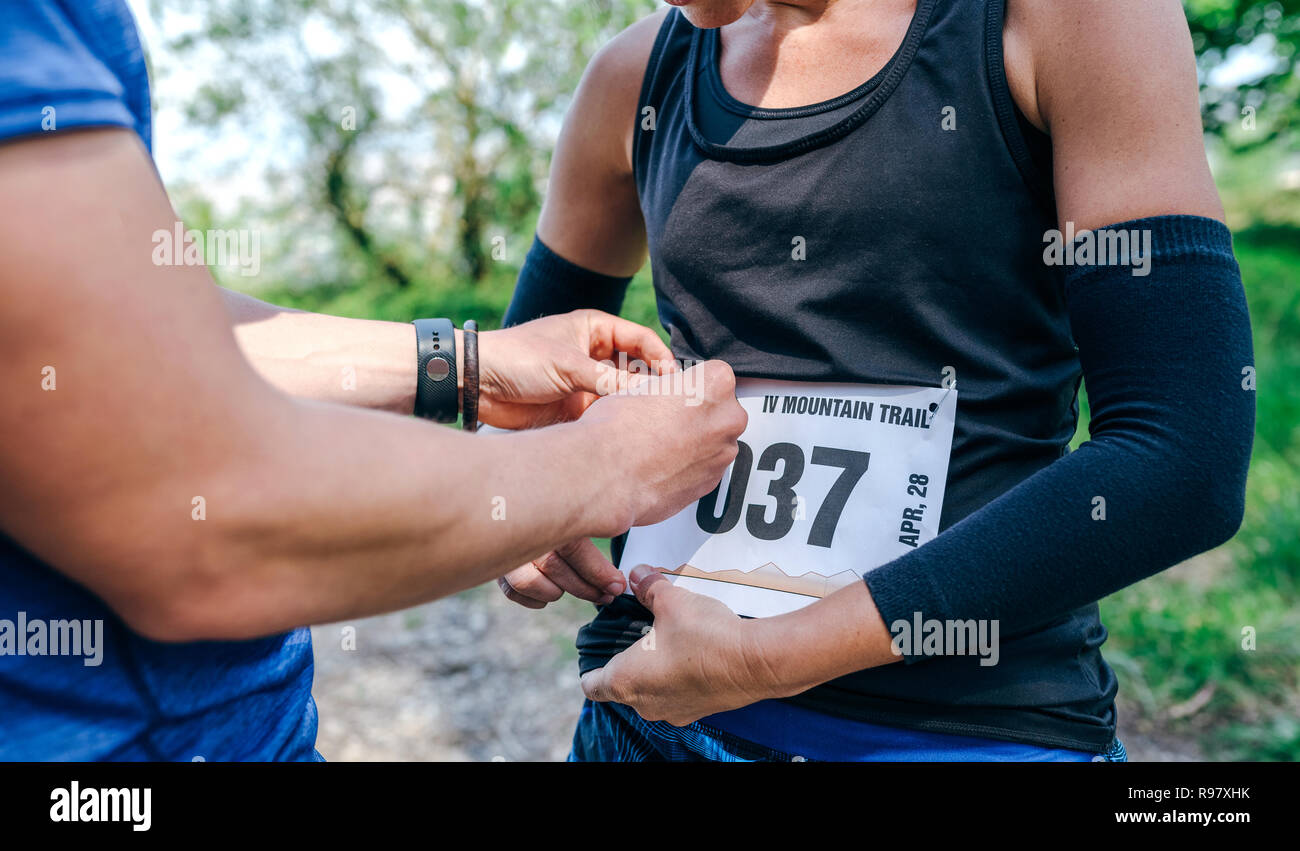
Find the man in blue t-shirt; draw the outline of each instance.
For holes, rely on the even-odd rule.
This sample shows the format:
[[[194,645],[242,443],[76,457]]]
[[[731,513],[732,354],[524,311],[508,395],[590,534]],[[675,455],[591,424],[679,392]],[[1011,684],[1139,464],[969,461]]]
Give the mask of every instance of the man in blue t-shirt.
[[[584,539],[663,519],[709,490],[734,456],[744,417],[728,366],[706,362],[686,381],[665,382],[653,392],[593,399],[627,379],[603,361],[620,353],[673,370],[670,353],[651,331],[597,311],[580,311],[478,336],[441,320],[370,322],[288,311],[215,287],[204,265],[189,262],[182,232],[150,160],[150,97],[141,44],[124,0],[10,0],[0,22],[0,375],[0,741],[0,759],[304,760],[317,758],[309,624],[361,617],[419,603],[482,583],[554,548],[569,555],[563,565],[547,563],[547,583],[604,603],[625,587],[620,574]],[[516,429],[575,419],[583,419],[509,436],[476,437],[434,427],[397,413]]]

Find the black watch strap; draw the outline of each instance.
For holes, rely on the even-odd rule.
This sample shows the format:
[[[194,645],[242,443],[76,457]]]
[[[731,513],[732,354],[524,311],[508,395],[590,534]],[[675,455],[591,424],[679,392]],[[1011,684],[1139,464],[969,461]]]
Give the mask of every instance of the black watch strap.
[[[454,422],[458,418],[460,395],[458,389],[457,364],[454,327],[450,319],[421,319],[413,321],[417,340],[417,386],[414,412],[416,416],[444,423]]]

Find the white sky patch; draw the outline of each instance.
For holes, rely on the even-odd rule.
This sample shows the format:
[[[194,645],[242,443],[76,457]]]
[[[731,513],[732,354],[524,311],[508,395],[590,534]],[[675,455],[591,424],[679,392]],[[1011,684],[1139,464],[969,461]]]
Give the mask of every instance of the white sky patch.
[[[1251,82],[1276,70],[1279,60],[1275,53],[1276,39],[1271,35],[1264,35],[1248,45],[1239,45],[1231,47],[1228,51],[1224,61],[1209,72],[1207,80],[1210,85],[1219,88],[1228,88]]]
[[[167,41],[201,25],[200,17],[169,12],[167,31],[163,31],[150,13],[147,0],[126,0],[134,15],[154,72],[150,80],[154,104],[153,121],[153,151],[155,162],[165,184],[171,186],[184,182],[219,185],[221,191],[210,193],[209,199],[219,212],[231,212],[240,198],[265,196],[268,189],[264,175],[272,160],[267,151],[283,151],[283,146],[265,145],[258,137],[275,128],[263,127],[256,134],[232,124],[223,128],[219,139],[214,139],[212,128],[192,125],[182,109],[195,91],[211,78],[209,62],[182,62],[166,48]],[[219,61],[213,50],[213,62]]]
[[[507,72],[515,72],[521,69],[526,62],[528,53],[525,47],[517,41],[512,41],[502,57],[502,68]]]
[[[329,58],[336,57],[344,53],[347,47],[346,43],[335,31],[331,30],[326,22],[319,17],[309,16],[304,21],[302,29],[303,39],[315,58]]]

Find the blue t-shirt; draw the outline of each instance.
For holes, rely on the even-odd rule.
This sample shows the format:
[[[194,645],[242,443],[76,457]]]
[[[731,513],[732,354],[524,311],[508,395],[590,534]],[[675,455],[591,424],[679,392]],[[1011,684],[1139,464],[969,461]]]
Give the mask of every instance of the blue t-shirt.
[[[0,760],[319,760],[314,747],[318,719],[311,695],[313,659],[308,629],[252,641],[161,644],[136,635],[100,599],[0,534]],[[150,95],[144,54],[131,13],[121,0],[6,0],[0,23],[0,143],[42,133],[97,126],[118,126],[133,129],[151,150]]]

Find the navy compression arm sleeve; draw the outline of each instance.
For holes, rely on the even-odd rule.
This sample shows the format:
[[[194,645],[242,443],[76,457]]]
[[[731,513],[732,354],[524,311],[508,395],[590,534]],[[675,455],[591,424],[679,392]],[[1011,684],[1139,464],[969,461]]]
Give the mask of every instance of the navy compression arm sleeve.
[[[618,316],[631,277],[613,277],[589,270],[560,257],[535,236],[520,272],[512,299],[503,321],[503,327],[508,327],[540,317],[583,308],[595,308]]]
[[[1067,307],[1091,406],[1090,440],[949,528],[927,544],[864,576],[886,624],[920,615],[941,620],[998,619],[1005,633],[1039,626],[1229,539],[1240,526],[1254,427],[1253,354],[1247,306],[1227,227],[1214,220],[1189,216],[1164,216],[1111,226],[1105,230],[1152,231],[1150,275],[1139,278],[1126,266],[1075,266],[1067,272],[1065,287]]]

